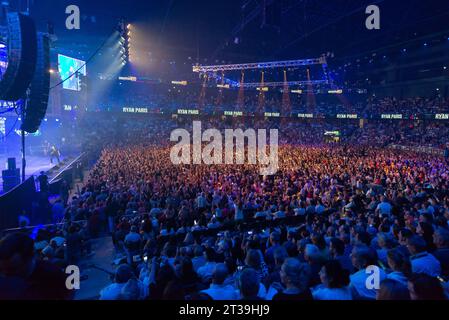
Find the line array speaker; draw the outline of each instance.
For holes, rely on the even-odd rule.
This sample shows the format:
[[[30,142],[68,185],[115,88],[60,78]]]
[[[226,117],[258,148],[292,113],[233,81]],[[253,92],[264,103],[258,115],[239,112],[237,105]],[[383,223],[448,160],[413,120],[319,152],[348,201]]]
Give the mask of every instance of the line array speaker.
[[[10,13],[7,15],[8,29],[8,66],[0,82],[0,100],[16,101],[24,97],[25,93],[31,82],[35,71],[37,56],[37,37],[36,28],[33,20],[29,17],[20,13]]]
[[[50,40],[47,34],[42,33],[38,33],[37,38],[37,60],[35,72],[30,88],[29,99],[25,109],[25,116],[22,125],[22,130],[31,133],[36,132],[45,116],[47,110],[49,97],[50,77]]]

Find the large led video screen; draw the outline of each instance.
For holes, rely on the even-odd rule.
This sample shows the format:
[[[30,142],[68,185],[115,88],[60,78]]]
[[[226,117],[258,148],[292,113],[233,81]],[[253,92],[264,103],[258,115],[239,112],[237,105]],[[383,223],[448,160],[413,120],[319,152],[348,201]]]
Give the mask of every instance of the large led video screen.
[[[62,80],[66,80],[63,84],[63,88],[68,90],[79,91],[81,90],[80,75],[86,76],[86,70],[85,61],[80,60],[63,55],[59,54],[58,57],[59,73]]]

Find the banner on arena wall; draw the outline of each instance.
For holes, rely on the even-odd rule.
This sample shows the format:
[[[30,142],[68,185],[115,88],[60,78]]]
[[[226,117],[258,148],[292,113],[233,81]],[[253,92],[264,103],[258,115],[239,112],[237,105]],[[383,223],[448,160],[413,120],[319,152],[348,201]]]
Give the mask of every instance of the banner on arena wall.
[[[178,109],[177,113],[181,115],[199,115],[199,110],[193,109]]]
[[[403,119],[403,115],[401,114],[382,114],[381,117],[381,119]]]
[[[305,113],[300,113],[296,116],[298,116],[298,118],[314,118],[314,115],[313,114]]]
[[[264,115],[266,117],[280,117],[280,113],[276,112],[265,112]]]
[[[336,117],[338,119],[358,119],[358,115],[356,114],[337,114]]]
[[[436,120],[449,120],[449,114],[436,114],[435,117]]]
[[[243,112],[241,111],[224,111],[224,115],[227,116],[231,116],[235,117],[239,116],[243,116]]]
[[[125,113],[149,113],[149,112],[148,108],[142,107],[123,107],[122,112]]]

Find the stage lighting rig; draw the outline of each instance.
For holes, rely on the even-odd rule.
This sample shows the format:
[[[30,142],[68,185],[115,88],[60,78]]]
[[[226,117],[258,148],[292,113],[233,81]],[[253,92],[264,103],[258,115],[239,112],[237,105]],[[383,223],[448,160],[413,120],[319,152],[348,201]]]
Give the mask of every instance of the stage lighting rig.
[[[130,59],[131,38],[132,36],[132,25],[130,24],[126,24],[124,20],[122,19],[119,23],[118,27],[118,31],[120,35],[120,41],[119,39],[120,47],[120,53],[123,66],[130,62]]]

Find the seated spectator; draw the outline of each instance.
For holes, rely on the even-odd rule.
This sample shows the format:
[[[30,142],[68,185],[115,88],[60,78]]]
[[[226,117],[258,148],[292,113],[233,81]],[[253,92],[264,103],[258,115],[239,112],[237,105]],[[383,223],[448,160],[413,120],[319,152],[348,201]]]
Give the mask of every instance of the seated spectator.
[[[77,226],[71,225],[69,228],[68,233],[66,239],[66,246],[65,255],[66,263],[70,265],[76,265],[81,258],[83,241]]]
[[[397,301],[410,300],[410,294],[408,288],[402,283],[392,279],[386,279],[381,282],[379,290],[377,291],[376,300],[393,301]]]
[[[48,241],[47,234],[46,230],[42,229],[39,229],[36,236],[35,241],[34,247],[36,251],[37,252],[41,252],[44,248],[48,246],[49,242]]]
[[[178,277],[180,283],[184,290],[185,294],[190,294],[194,292],[197,292],[199,288],[198,284],[200,281],[200,279],[195,271],[194,271],[192,262],[190,258],[186,257],[180,257],[179,259],[180,261],[175,262],[175,270]]]
[[[264,285],[268,288],[269,288],[271,284],[276,282],[280,283],[281,281],[280,274],[281,268],[285,260],[289,257],[287,251],[284,247],[281,246],[274,251],[274,260],[275,264],[273,268],[272,267],[272,271],[265,280]]]
[[[410,294],[411,300],[447,300],[443,287],[441,283],[437,278],[429,276],[428,274],[422,273],[420,274],[413,274],[410,278],[408,283],[408,287]]]
[[[381,201],[378,205],[376,209],[376,214],[377,212],[380,216],[384,216],[389,217],[392,211],[392,207],[385,196],[381,196]]]
[[[198,245],[196,245],[193,250],[194,256],[192,259],[192,263],[195,271],[198,272],[198,269],[207,263],[205,256],[204,258],[203,250],[202,246]]]
[[[349,283],[349,272],[343,268],[337,260],[332,260],[325,263],[322,268],[320,272],[320,276],[322,284],[320,285],[312,291],[313,298],[316,300],[352,300],[352,296],[350,291],[348,287]]]
[[[270,238],[269,239],[270,245],[268,249],[266,250],[265,255],[265,260],[268,266],[273,266],[274,264],[274,259],[273,255],[274,251],[275,250],[281,246],[280,242],[280,238],[281,236],[279,232],[275,231],[270,234]]]
[[[297,255],[298,254],[297,250],[296,239],[296,230],[291,230],[290,228],[287,233],[287,242],[286,240],[283,244],[284,249],[285,248],[288,253],[288,255],[292,257]]]
[[[406,286],[408,282],[408,278],[411,274],[411,264],[409,258],[402,253],[398,248],[388,250],[387,254],[387,258],[388,266],[392,271],[386,275],[389,280],[394,280]]]
[[[279,292],[273,296],[273,300],[313,300],[312,295],[308,287],[309,279],[309,273],[308,266],[300,262],[295,258],[287,258],[281,268],[280,275],[282,284],[285,286],[283,287],[278,283],[273,284],[273,288],[274,288]]]
[[[125,242],[126,247],[130,250],[140,246],[141,241],[141,237],[139,233],[138,234],[138,230],[137,226],[133,225],[134,226],[131,226],[130,232],[126,235],[124,240]]]
[[[259,279],[260,282],[263,282],[264,280],[268,275],[268,269],[263,261],[261,252],[259,250],[251,249],[247,251],[247,254],[245,260],[245,267],[248,267],[253,269],[257,272]]]
[[[226,264],[221,263],[216,265],[213,274],[212,278],[212,282],[209,289],[201,291],[209,296],[214,300],[237,300],[238,298],[236,295],[234,287],[228,284],[225,284],[225,280],[227,279],[228,275],[228,269]]]
[[[317,246],[311,244],[307,244],[305,250],[304,257],[309,266],[309,287],[313,287],[321,283],[320,276],[320,271],[324,263],[323,257]]]
[[[123,288],[127,285],[128,281],[135,280],[135,276],[133,271],[131,267],[126,264],[121,264],[117,269],[115,273],[114,279],[114,283],[106,287],[100,291],[100,300],[120,300],[122,296],[122,292]],[[139,296],[140,298],[140,293]]]
[[[331,259],[336,259],[334,260],[340,261],[339,262],[343,269],[347,270],[351,274],[354,269],[351,260],[349,256],[345,255],[345,245],[343,241],[337,238],[331,238],[329,246],[329,248]]]
[[[354,268],[358,270],[358,271],[350,276],[350,289],[351,289],[353,298],[357,300],[375,300],[377,293],[375,289],[369,289],[366,284],[368,277],[372,273],[367,272],[367,268],[371,266],[377,266],[377,256],[376,252],[372,249],[365,245],[358,245],[353,248],[352,257],[352,261]],[[382,269],[378,268],[379,274],[379,282],[383,281],[386,277],[385,273]]]
[[[442,273],[442,277],[449,281],[449,230],[442,228],[437,228],[433,236],[433,239],[436,249],[432,254],[437,258],[441,265]]]
[[[377,251],[378,259],[382,266],[386,267],[387,263],[387,252],[394,247],[394,241],[392,235],[387,233],[381,232],[377,234],[377,244],[379,248]]]
[[[128,300],[132,301],[139,300],[141,292],[140,293],[141,287],[140,289],[139,282],[135,279],[130,279],[123,287],[118,298],[118,300]]]
[[[260,287],[260,283],[259,278],[257,273],[254,269],[250,268],[246,268],[240,273],[238,281],[238,287],[240,294],[240,300],[247,300],[252,301],[263,300],[258,295]]]
[[[206,262],[203,266],[199,267],[197,273],[201,278],[203,281],[207,281],[211,278],[216,265],[215,258],[215,254],[216,256],[215,250],[211,248],[207,248],[204,252],[204,257],[206,261]]]
[[[158,269],[156,263],[157,258],[153,258],[153,263],[149,279],[150,286],[149,291],[151,301],[152,300],[161,300],[163,296],[165,289],[170,282],[176,277],[175,272],[170,264],[164,264]]]
[[[417,226],[416,230],[416,234],[422,237],[425,241],[427,245],[427,251],[432,253],[436,249],[433,240],[434,228],[432,224],[428,222],[420,221]]]
[[[410,253],[410,257],[412,269],[412,273],[423,273],[427,274],[432,277],[436,277],[440,276],[441,272],[441,266],[439,261],[431,254],[427,252],[427,245],[425,241],[422,237],[415,235],[407,240],[407,247]]]
[[[50,262],[36,259],[34,248],[34,241],[29,237],[22,233],[13,233],[6,236],[0,240],[0,274],[3,275],[0,279],[0,298],[5,299],[36,300],[63,300],[72,299],[74,293],[66,288],[66,274],[60,269]]]

